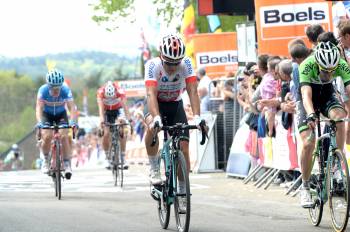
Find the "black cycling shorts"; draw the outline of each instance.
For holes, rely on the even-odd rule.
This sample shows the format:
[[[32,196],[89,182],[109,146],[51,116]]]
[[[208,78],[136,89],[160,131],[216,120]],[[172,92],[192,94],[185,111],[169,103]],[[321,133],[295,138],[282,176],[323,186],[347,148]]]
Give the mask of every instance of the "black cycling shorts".
[[[57,125],[64,124],[68,124],[68,121],[67,112],[65,111],[59,114],[53,115],[46,112],[43,112],[43,123],[46,124],[52,125],[57,124]]]
[[[158,102],[159,107],[160,115],[161,116],[163,125],[167,125],[169,126],[174,125],[177,123],[183,123],[188,124],[187,118],[184,109],[182,100],[178,101],[170,102]],[[183,140],[189,140],[189,132],[190,131],[186,130],[180,133],[180,137],[181,136],[186,138]],[[144,111],[145,119],[149,114],[147,104],[145,104]]]
[[[312,85],[312,100],[314,108],[315,111],[319,111],[322,115],[328,118],[329,118],[329,111],[332,109],[336,108],[340,108],[345,111],[344,107],[342,105],[336,95],[334,88],[332,84],[326,84],[324,85]],[[307,130],[308,128],[306,118],[307,120],[307,115],[305,110],[303,104],[302,100],[301,100],[297,102],[297,122],[299,132],[301,132]]]
[[[106,110],[105,113],[105,121],[109,123],[115,123],[116,120],[119,116],[121,114],[120,109],[116,109],[118,110]]]

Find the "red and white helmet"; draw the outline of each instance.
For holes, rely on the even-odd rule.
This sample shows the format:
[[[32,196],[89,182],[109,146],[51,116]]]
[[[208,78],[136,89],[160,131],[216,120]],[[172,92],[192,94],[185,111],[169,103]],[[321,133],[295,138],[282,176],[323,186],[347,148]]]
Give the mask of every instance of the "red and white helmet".
[[[163,38],[160,44],[160,46],[161,58],[171,62],[178,62],[185,57],[185,47],[184,43],[180,37],[176,35],[172,34],[171,34],[164,37]]]
[[[110,98],[115,96],[115,87],[112,81],[108,81],[106,85],[105,86],[104,90],[104,94],[106,98]]]

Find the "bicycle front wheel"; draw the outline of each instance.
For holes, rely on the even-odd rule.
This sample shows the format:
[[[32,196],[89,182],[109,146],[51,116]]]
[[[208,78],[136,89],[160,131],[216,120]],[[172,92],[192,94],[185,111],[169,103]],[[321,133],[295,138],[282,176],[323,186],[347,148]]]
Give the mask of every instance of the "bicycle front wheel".
[[[347,225],[349,214],[349,172],[347,162],[345,157],[343,153],[339,150],[335,150],[332,154],[332,156],[328,158],[328,162],[331,162],[328,164],[327,181],[327,190],[330,210],[332,222],[333,226],[336,231],[345,231]]]
[[[159,195],[158,206],[158,213],[160,224],[163,229],[167,229],[169,224],[170,216],[170,203],[168,202],[169,196],[168,197],[169,187],[169,178],[172,178],[170,177],[166,178],[166,163],[164,159],[160,158],[160,168],[161,176],[162,180],[163,180],[161,185],[154,186],[154,188],[156,188],[163,193]],[[159,157],[161,157],[159,151],[158,156]]]
[[[191,201],[190,185],[189,178],[189,174],[188,176],[186,161],[182,152],[177,150],[177,162],[175,162],[177,176],[176,181],[174,188],[175,197],[174,206],[175,215],[177,228],[179,232],[188,232],[190,223]]]
[[[60,154],[61,150],[60,146],[59,141],[56,141],[55,143],[56,149],[56,153],[55,157],[56,161],[55,176],[56,182],[55,180],[56,193],[59,200],[61,200],[61,158]]]
[[[314,226],[318,226],[320,223],[322,218],[324,202],[322,198],[322,187],[320,183],[321,182],[319,179],[319,174],[315,175],[314,173],[310,178],[310,190],[312,201],[314,202],[314,206],[311,208],[309,208],[309,217],[311,222]]]

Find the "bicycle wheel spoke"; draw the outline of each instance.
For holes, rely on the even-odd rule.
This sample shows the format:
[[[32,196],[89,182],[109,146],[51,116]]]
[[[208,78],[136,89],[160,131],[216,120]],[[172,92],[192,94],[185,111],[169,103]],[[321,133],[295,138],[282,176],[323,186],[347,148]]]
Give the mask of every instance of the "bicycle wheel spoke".
[[[162,184],[154,187],[155,188],[159,190],[162,194],[159,196],[158,205],[158,213],[159,219],[161,226],[163,229],[167,229],[169,224],[170,214],[170,204],[171,203],[167,202],[168,196],[168,192],[169,190],[167,182],[168,182],[165,178],[165,160],[161,158],[160,163],[161,176],[163,180],[164,180]]]
[[[319,175],[312,175],[310,179],[310,189],[311,197],[314,203],[314,207],[309,209],[309,217],[311,222],[314,226],[318,226],[321,221],[323,213],[323,206],[324,204],[321,195],[321,187],[319,183]]]
[[[189,177],[187,171],[186,161],[182,152],[178,150],[177,159],[177,164],[174,165],[177,166],[177,175],[175,187],[174,191],[175,195],[174,207],[177,227],[179,232],[187,232],[189,228],[190,221],[191,203],[191,199]]]
[[[347,225],[349,213],[349,177],[348,179],[349,174],[347,162],[343,154],[337,149],[333,154],[331,158],[330,166],[328,170],[327,183],[327,189],[329,196],[329,204],[331,215],[333,227],[338,231],[344,231]]]

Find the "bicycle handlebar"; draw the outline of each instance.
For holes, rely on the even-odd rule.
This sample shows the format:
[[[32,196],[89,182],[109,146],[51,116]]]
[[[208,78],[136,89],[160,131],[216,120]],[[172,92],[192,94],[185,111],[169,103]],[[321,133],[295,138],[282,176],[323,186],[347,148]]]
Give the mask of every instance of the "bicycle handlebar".
[[[103,124],[106,126],[121,126],[132,125],[129,123],[114,123],[104,122]]]
[[[38,140],[42,139],[41,138],[41,135],[40,130],[43,129],[53,130],[68,129],[73,128],[71,129],[78,128],[67,124],[61,124],[59,125],[47,125],[37,126],[37,127],[39,130],[38,136]],[[72,130],[73,132],[72,136],[74,140],[75,138],[75,130]]]
[[[154,128],[155,129],[157,133],[155,133],[153,135],[151,146],[153,146],[156,144],[157,140],[157,134],[160,130],[166,131],[173,132],[181,130],[188,130],[195,129],[199,129],[196,125],[189,125],[181,123],[178,123],[172,126],[162,126],[161,129],[158,123],[159,122],[156,122]],[[201,129],[202,135],[200,145],[204,145],[206,138],[208,138],[208,136],[206,132],[206,125],[204,120],[202,120],[199,125]]]

